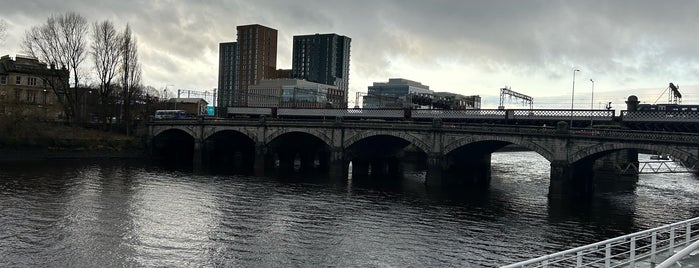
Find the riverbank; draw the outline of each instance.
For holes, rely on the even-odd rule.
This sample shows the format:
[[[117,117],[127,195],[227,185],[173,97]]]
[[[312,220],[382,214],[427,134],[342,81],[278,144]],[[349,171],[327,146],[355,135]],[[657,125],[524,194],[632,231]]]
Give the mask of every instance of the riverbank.
[[[116,158],[146,158],[145,145],[142,138],[104,131],[60,124],[35,122],[18,122],[13,125],[3,125],[0,134],[0,162],[64,159],[93,159]]]
[[[146,158],[146,153],[142,150],[113,151],[111,150],[58,150],[51,148],[38,149],[36,148],[31,148],[29,149],[0,149],[0,162],[31,161],[53,160],[64,159],[109,159],[113,158],[126,159],[131,159]]]

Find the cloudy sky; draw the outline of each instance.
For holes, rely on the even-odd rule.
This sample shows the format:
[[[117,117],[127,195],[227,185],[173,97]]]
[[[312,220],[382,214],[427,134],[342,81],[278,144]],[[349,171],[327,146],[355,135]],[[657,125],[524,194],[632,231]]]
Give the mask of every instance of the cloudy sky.
[[[320,33],[335,33],[352,38],[350,70],[351,103],[356,91],[366,91],[371,82],[384,82],[391,78],[404,78],[421,82],[434,90],[482,96],[484,108],[497,107],[500,88],[505,86],[534,98],[535,108],[569,108],[573,89],[573,69],[580,69],[575,78],[575,107],[589,108],[591,104],[592,78],[594,82],[594,108],[611,100],[614,109],[622,110],[625,98],[634,93],[645,103],[668,102],[667,94],[662,95],[669,82],[679,85],[684,98],[682,103],[699,103],[699,15],[699,1],[659,1],[639,0],[617,1],[547,1],[371,0],[334,1],[330,0],[238,0],[179,1],[135,0],[107,1],[94,0],[34,1],[1,0],[0,18],[8,24],[7,38],[0,45],[0,54],[19,55],[22,36],[30,26],[42,24],[50,14],[76,11],[91,21],[109,19],[121,28],[129,23],[138,39],[145,85],[170,89],[211,90],[217,87],[218,47],[219,42],[236,41],[236,25],[261,24],[278,30],[278,68],[290,68],[293,35]],[[509,108],[522,107],[509,99],[504,105]]]

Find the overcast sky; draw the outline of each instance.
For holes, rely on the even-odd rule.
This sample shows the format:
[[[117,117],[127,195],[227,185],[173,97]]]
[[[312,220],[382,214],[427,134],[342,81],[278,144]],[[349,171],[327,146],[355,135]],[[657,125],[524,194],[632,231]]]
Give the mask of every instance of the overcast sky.
[[[8,36],[0,45],[0,54],[19,55],[22,36],[31,26],[43,23],[50,14],[76,11],[91,21],[110,19],[120,28],[129,23],[138,39],[145,84],[158,88],[204,90],[216,89],[218,76],[218,43],[236,40],[236,25],[261,24],[278,30],[278,68],[291,68],[292,36],[317,33],[337,33],[351,38],[350,85],[350,102],[354,103],[354,91],[366,91],[371,82],[384,82],[391,78],[403,78],[417,81],[429,86],[432,90],[482,96],[484,108],[497,107],[499,88],[506,86],[517,92],[534,97],[535,108],[569,108],[573,89],[573,69],[580,69],[575,78],[575,108],[590,108],[593,78],[595,95],[594,106],[611,101],[616,110],[624,109],[626,97],[635,93],[643,103],[668,102],[668,95],[661,95],[670,82],[678,84],[684,97],[683,103],[699,103],[699,7],[699,1],[653,1],[639,0],[617,1],[474,1],[362,0],[340,1],[325,0],[175,1],[133,1],[67,0],[61,1],[1,0],[0,16],[8,25]],[[506,108],[518,108],[519,104],[507,101]]]

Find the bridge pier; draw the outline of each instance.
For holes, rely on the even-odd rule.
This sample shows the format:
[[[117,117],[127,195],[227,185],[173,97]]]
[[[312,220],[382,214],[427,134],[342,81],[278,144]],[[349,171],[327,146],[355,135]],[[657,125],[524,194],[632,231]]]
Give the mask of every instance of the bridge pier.
[[[344,158],[344,154],[342,148],[332,148],[328,158],[322,158],[321,164],[326,161],[325,165],[327,165],[327,170],[331,178],[338,178],[347,179],[347,174],[348,164]]]
[[[442,156],[435,154],[429,154],[427,158],[427,171],[425,180],[425,184],[429,186],[437,186],[442,185],[443,181],[442,182],[442,177],[444,174],[444,168],[442,164],[444,160]]]
[[[360,178],[364,177],[368,177],[369,173],[369,161],[356,159],[352,161],[352,177]]]
[[[192,161],[194,170],[201,170],[203,166],[203,160],[204,142],[200,139],[196,139],[194,140]]]
[[[258,142],[255,146],[255,155],[253,171],[255,176],[265,176],[267,172],[265,171],[272,169],[274,165],[274,162],[270,155],[269,155],[267,146],[263,142]]]
[[[585,196],[591,194],[594,188],[592,183],[593,173],[593,166],[594,162],[590,161],[579,161],[579,163],[571,164],[564,160],[551,161],[549,193],[548,194],[549,198],[559,199],[564,198]]]
[[[457,163],[452,163],[448,168],[445,164],[446,159],[444,157],[435,155],[429,155],[427,161],[427,172],[425,182],[428,186],[450,185],[489,186],[491,178],[491,154],[486,154],[460,161]]]
[[[621,174],[621,170],[629,164],[633,163],[635,167],[638,167],[638,150],[625,149],[620,151],[612,152],[597,160],[594,165],[594,183],[596,192],[613,192],[626,191],[626,192],[635,190],[636,185],[638,181],[638,174]]]

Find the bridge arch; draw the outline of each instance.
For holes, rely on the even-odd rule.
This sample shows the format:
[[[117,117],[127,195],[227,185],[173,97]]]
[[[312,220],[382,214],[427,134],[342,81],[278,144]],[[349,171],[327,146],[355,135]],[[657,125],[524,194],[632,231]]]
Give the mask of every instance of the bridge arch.
[[[230,132],[234,132],[244,136],[252,140],[257,143],[259,139],[254,130],[249,129],[244,127],[231,127],[221,128],[211,127],[204,130],[202,140],[206,140],[217,136],[222,134],[220,133]]]
[[[350,148],[358,142],[367,138],[374,136],[389,136],[405,140],[424,152],[428,153],[432,152],[429,145],[424,141],[412,135],[406,133],[389,130],[378,130],[374,131],[366,131],[360,132],[345,139],[343,143],[345,148]]]
[[[164,164],[173,165],[184,165],[191,164],[194,156],[194,151],[195,137],[187,129],[177,128],[166,128],[157,132],[158,134],[153,136],[150,148],[153,156],[157,159],[160,159]]]
[[[154,127],[151,136],[154,138],[167,131],[176,130],[182,131],[182,132],[186,133],[193,138],[197,137],[198,135],[196,134],[195,127],[191,126],[175,125],[177,126],[164,126]]]
[[[602,144],[581,149],[572,153],[568,157],[570,163],[575,163],[586,158],[596,155],[604,154],[605,152],[609,152],[627,149],[633,149],[651,151],[670,155],[675,159],[685,162],[691,161],[697,157],[692,155],[691,153],[676,147],[659,144],[646,144],[624,143],[604,143]]]
[[[280,129],[271,133],[267,135],[264,139],[268,144],[283,135],[290,133],[302,133],[307,134],[316,138],[324,142],[328,146],[332,146],[332,137],[326,133],[322,131],[313,129],[295,128],[280,128]]]
[[[265,158],[276,165],[277,171],[284,173],[309,172],[316,170],[327,170],[330,164],[332,153],[331,146],[328,142],[325,135],[315,135],[306,131],[301,131],[301,129],[296,129],[281,131],[272,134],[265,147]]]
[[[448,155],[458,149],[467,145],[476,143],[485,142],[489,142],[493,141],[498,142],[504,142],[520,146],[525,148],[536,152],[550,162],[554,160],[554,154],[549,150],[532,141],[525,141],[519,137],[512,136],[484,135],[475,135],[458,139],[444,146],[444,155]]]

